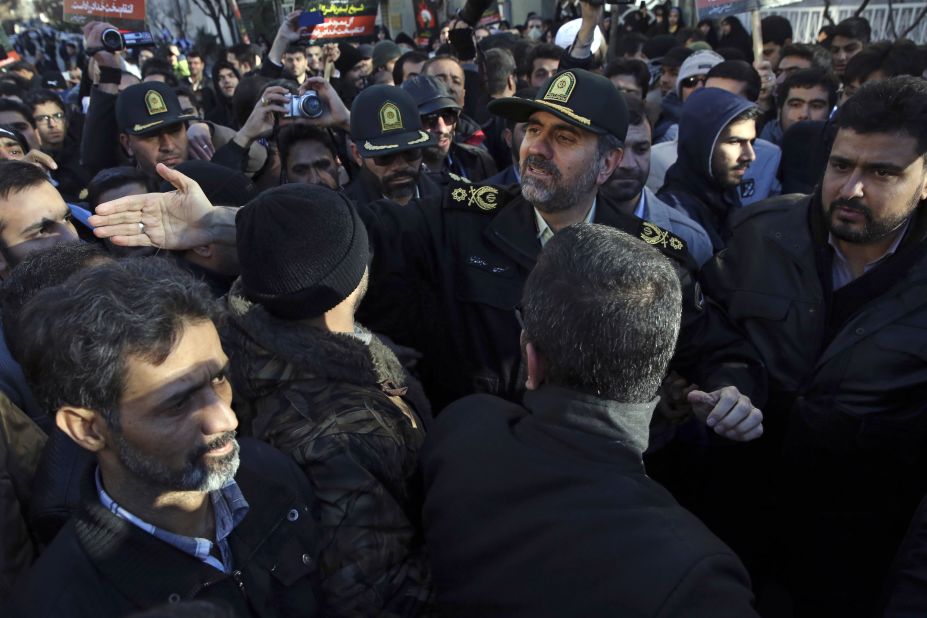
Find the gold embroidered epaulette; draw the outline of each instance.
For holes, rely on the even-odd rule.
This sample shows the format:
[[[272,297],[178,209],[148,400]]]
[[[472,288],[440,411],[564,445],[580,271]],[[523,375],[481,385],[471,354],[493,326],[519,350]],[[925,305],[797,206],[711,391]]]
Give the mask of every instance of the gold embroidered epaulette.
[[[685,241],[670,232],[663,229],[647,221],[642,221],[639,237],[645,242],[666,253],[672,253],[683,254],[688,250]]]
[[[506,200],[505,194],[497,187],[492,185],[474,185],[468,180],[450,173],[451,181],[447,188],[449,192],[445,201],[445,207],[449,208],[470,210],[486,212],[493,212],[502,207]]]

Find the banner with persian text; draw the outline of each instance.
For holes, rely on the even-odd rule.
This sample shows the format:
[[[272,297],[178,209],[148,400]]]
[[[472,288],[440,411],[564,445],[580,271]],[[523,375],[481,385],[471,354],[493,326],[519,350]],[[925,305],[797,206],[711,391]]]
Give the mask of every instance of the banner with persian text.
[[[796,3],[802,0],[696,0],[696,7],[699,20],[706,19],[720,19],[729,15],[734,15],[748,12],[754,10],[767,9]]]
[[[121,29],[128,30],[144,30],[146,11],[145,0],[64,0],[63,7],[63,20],[70,23],[83,24],[89,21],[106,21]]]
[[[314,39],[354,39],[373,38],[375,34],[375,24],[378,7],[378,0],[308,0],[303,8],[308,11],[318,11],[322,13],[324,19],[322,24],[317,25],[313,28],[311,36]]]

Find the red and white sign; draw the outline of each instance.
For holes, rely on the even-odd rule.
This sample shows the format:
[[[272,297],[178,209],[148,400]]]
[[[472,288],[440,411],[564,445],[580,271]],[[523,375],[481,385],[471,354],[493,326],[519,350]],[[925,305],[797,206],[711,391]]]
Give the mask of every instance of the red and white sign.
[[[131,29],[141,29],[144,25],[146,14],[146,0],[64,0],[63,7],[64,21],[81,24],[91,21],[106,21],[116,26]]]

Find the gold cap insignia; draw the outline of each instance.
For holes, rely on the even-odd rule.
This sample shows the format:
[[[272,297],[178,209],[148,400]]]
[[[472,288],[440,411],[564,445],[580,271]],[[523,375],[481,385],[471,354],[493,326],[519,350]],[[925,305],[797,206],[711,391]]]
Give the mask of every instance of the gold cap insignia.
[[[133,127],[133,131],[137,132],[146,130],[146,129],[162,124],[162,120],[160,120],[145,124],[135,124]]]
[[[576,79],[574,74],[570,72],[566,72],[556,77],[550,85],[543,99],[557,101],[564,103],[568,102],[576,85]]]
[[[381,131],[385,132],[404,128],[400,111],[397,105],[391,102],[386,102],[381,107],[379,111],[379,116],[381,127]]]
[[[419,137],[408,142],[408,145],[414,145],[426,142],[430,139],[430,135],[423,131],[419,131]]]
[[[167,106],[161,94],[154,90],[148,90],[145,95],[145,103],[149,116],[167,112],[168,110]]]

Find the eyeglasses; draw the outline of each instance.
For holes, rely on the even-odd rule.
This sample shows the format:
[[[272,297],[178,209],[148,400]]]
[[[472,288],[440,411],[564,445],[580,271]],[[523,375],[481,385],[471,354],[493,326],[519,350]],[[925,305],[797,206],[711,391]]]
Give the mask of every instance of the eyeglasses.
[[[703,75],[697,75],[686,78],[681,81],[681,86],[685,88],[694,88],[699,84],[703,85],[707,82],[707,77]]]
[[[444,124],[448,126],[456,124],[458,122],[460,113],[458,110],[450,109],[444,109],[425,115],[420,116],[423,127],[427,129],[435,127],[439,118],[444,121]]]
[[[63,112],[57,112],[52,114],[37,115],[34,117],[37,123],[45,123],[52,124],[52,119],[57,123],[63,122],[65,115]]]
[[[423,157],[420,149],[409,149],[401,152],[377,156],[373,157],[375,164],[382,167],[390,166],[400,157],[407,163],[413,163]]]

